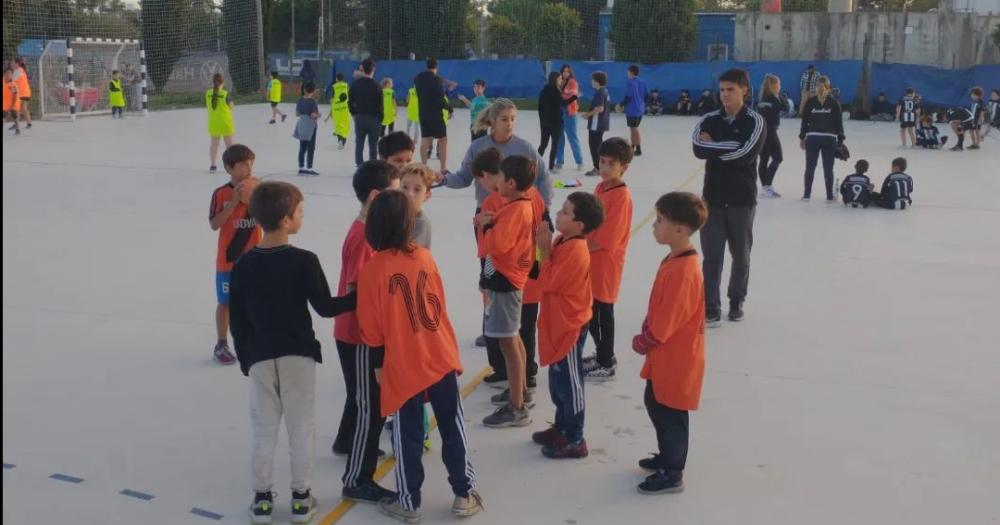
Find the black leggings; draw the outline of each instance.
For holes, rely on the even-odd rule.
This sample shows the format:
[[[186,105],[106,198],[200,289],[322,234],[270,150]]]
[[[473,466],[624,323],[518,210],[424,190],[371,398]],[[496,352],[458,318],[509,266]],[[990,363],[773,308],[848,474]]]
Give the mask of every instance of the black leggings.
[[[314,129],[311,139],[307,141],[301,140],[298,155],[298,164],[300,169],[304,167],[311,169],[313,166],[314,157],[316,145],[316,129]]]
[[[783,159],[782,149],[780,139],[777,134],[777,130],[772,130],[768,129],[764,145],[760,153],[759,160],[758,173],[762,186],[769,186],[773,185],[773,181],[777,170]]]
[[[832,201],[833,197],[834,169],[835,151],[838,141],[837,137],[818,135],[806,136],[805,142],[806,148],[806,165],[804,177],[804,197],[810,197],[815,173],[820,155],[822,155],[824,178],[827,199]]]
[[[614,310],[614,304],[604,303],[594,299],[592,310],[592,318],[589,324],[589,332],[595,344],[597,362],[602,366],[609,368],[616,365],[616,359],[614,353],[614,333],[615,329]]]
[[[589,147],[593,164],[595,170],[599,169],[599,148],[603,141],[604,131],[597,131],[589,130]]]
[[[563,132],[563,126],[560,124],[556,126],[551,126],[541,125],[541,141],[538,150],[539,155],[544,157],[544,153],[549,144],[550,139],[553,141],[550,149],[548,167],[551,171],[555,165],[555,161],[558,147],[558,143]]]

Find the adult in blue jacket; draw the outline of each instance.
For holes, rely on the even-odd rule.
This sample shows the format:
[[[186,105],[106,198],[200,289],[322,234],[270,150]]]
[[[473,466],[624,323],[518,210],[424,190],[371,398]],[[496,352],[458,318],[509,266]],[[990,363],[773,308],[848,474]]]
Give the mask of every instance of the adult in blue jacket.
[[[641,143],[641,137],[638,129],[645,111],[645,102],[649,95],[648,87],[644,80],[639,77],[639,67],[633,64],[628,67],[628,79],[625,92],[625,97],[619,107],[619,112],[623,107],[626,117],[627,125],[630,131],[630,140],[636,156],[642,156]]]

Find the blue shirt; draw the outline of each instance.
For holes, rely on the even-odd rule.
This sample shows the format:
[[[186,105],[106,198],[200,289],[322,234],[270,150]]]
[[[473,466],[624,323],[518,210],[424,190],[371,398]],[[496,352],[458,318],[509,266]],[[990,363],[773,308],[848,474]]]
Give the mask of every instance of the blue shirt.
[[[610,115],[611,109],[609,106],[609,94],[606,87],[602,87],[594,93],[591,103],[591,109],[602,105],[604,109],[602,113],[592,116],[588,120],[587,129],[591,131],[608,131],[610,126]]]
[[[649,94],[647,85],[644,80],[638,77],[628,79],[626,86],[626,96],[623,102],[625,113],[627,117],[636,117],[643,116],[645,112],[645,101]]]

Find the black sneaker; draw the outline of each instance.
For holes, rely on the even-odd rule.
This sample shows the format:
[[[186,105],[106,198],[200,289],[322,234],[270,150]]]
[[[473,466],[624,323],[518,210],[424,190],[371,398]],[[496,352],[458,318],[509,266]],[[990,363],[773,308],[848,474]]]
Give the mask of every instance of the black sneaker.
[[[508,382],[506,375],[502,375],[495,372],[484,378],[483,382],[487,385],[494,388],[507,388]]]
[[[510,403],[510,389],[508,388],[503,391],[502,393],[491,396],[491,403],[496,406],[504,406]],[[524,405],[528,408],[534,408],[533,396],[530,391],[525,391],[524,398]]]
[[[486,427],[493,428],[518,427],[527,426],[531,424],[531,417],[526,407],[519,410],[509,404],[499,408],[492,414],[483,419],[483,423]]]
[[[272,125],[276,123],[277,122],[273,119],[269,121],[268,124]]]
[[[642,151],[641,146],[637,146],[635,147],[634,156],[642,156]]]
[[[967,148],[967,149],[972,150],[979,150],[980,148],[980,146],[978,145],[972,145]]]
[[[710,328],[715,327],[719,325],[721,321],[721,312],[706,312],[706,326]]]
[[[211,173],[213,174],[217,172],[217,166],[213,165],[209,167],[209,173]]]
[[[318,511],[318,502],[308,490],[303,493],[294,492],[292,497],[291,506],[292,511],[291,516],[291,523],[299,525],[308,523],[314,518]]]
[[[378,504],[382,499],[389,498],[396,498],[397,494],[393,491],[382,487],[376,483],[371,482],[351,488],[345,487],[342,490],[342,497],[348,500],[361,503],[365,503]]]
[[[948,149],[951,151],[963,151],[964,149],[962,145],[956,145],[951,148]]]
[[[654,454],[650,457],[639,460],[638,464],[641,469],[652,471],[657,471],[659,468],[659,454]]]
[[[744,320],[744,313],[741,304],[737,303],[731,303],[728,318],[730,321],[737,322]]]
[[[481,348],[486,347],[486,340],[484,335],[480,335],[475,339],[474,344],[477,347]]]
[[[678,493],[683,491],[683,481],[681,477],[676,475],[669,475],[664,472],[659,471],[646,478],[646,480],[638,485],[638,491],[643,494],[651,495],[673,493]]]
[[[534,376],[528,376],[526,379],[526,388],[531,389],[535,389],[537,385],[536,377]]]
[[[273,519],[273,500],[274,494],[270,492],[260,492],[255,494],[254,501],[250,509],[250,516],[251,522],[255,525],[268,525],[272,523]]]

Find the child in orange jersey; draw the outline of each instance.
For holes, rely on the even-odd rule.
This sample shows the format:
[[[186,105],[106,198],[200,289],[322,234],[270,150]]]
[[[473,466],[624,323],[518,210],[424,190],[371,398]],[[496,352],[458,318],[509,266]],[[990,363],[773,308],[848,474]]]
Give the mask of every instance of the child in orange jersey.
[[[484,425],[493,428],[528,425],[532,421],[524,400],[526,389],[526,351],[520,336],[523,290],[535,260],[535,224],[533,203],[526,193],[533,183],[536,175],[536,164],[528,158],[516,155],[505,158],[500,165],[503,181],[496,185],[505,203],[496,214],[480,213],[477,217],[477,224],[483,235],[485,258],[480,284],[488,292],[485,321],[485,336],[499,339],[506,367],[510,392],[510,401],[485,418]]]
[[[585,379],[593,381],[606,381],[614,379],[617,362],[614,353],[614,304],[617,300],[622,279],[625,257],[630,235],[632,216],[632,200],[630,191],[623,179],[633,157],[633,149],[623,138],[614,137],[603,142],[599,149],[599,173],[602,180],[595,189],[594,193],[604,206],[605,216],[604,223],[587,237],[591,253],[591,279],[594,297],[593,314],[589,327],[596,349],[595,355],[584,358]]]
[[[459,516],[470,516],[482,510],[482,500],[474,488],[474,470],[467,458],[468,448],[457,376],[462,372],[455,335],[448,317],[443,286],[439,271],[429,250],[411,243],[415,211],[408,197],[400,191],[386,191],[379,194],[371,204],[365,229],[367,241],[376,252],[361,270],[358,285],[358,321],[362,339],[380,359],[376,363],[381,387],[381,417],[394,413],[393,446],[396,458],[396,481],[398,496],[385,498],[378,504],[384,514],[409,524],[420,521],[421,487],[424,478],[422,460],[424,435],[423,410],[425,399],[429,400],[438,422],[442,443],[442,456],[455,497],[452,513]]]
[[[231,352],[228,344],[229,318],[229,295],[231,271],[237,259],[250,250],[261,240],[262,232],[255,220],[250,216],[248,206],[252,192],[260,182],[253,176],[254,152],[242,144],[233,144],[225,150],[222,157],[224,168],[231,177],[228,183],[214,190],[210,204],[209,222],[211,229],[219,231],[216,262],[216,281],[217,303],[216,316],[217,342],[212,353],[219,363],[229,365],[236,363],[236,358]]]
[[[538,282],[542,293],[540,317],[538,321],[540,364],[549,366],[549,387],[552,400],[556,408],[554,425],[547,430],[533,434],[532,440],[543,446],[542,454],[552,459],[583,458],[589,454],[583,435],[585,400],[584,396],[582,351],[586,338],[587,325],[592,315],[593,298],[590,283],[590,254],[584,236],[600,226],[604,219],[603,208],[597,198],[586,192],[575,192],[569,195],[556,217],[556,225],[559,235],[553,245],[552,234],[544,224],[538,227],[536,234],[542,261]]]
[[[656,242],[670,246],[670,253],[660,264],[649,299],[648,310],[641,332],[633,338],[632,345],[634,351],[646,357],[640,376],[646,380],[645,405],[656,432],[659,453],[638,463],[641,468],[656,471],[637,487],[641,494],[681,493],[688,448],[688,411],[698,409],[705,366],[704,330],[705,324],[704,283],[700,259],[689,238],[703,226],[707,218],[707,207],[701,198],[686,192],[673,192],[660,197],[655,206],[658,215],[652,229]]]
[[[481,205],[476,211],[476,217],[482,213],[494,215],[504,206],[504,199],[498,190],[497,183],[504,181],[500,171],[501,154],[497,148],[489,148],[477,154],[472,163],[472,169],[473,175],[478,185],[488,192]],[[493,372],[484,378],[484,384],[496,388],[505,388],[507,384],[507,372],[498,340],[481,335],[476,341],[476,345],[486,347],[488,360]],[[486,257],[483,230],[475,225],[476,219],[474,216],[474,226],[476,231],[477,253],[480,264],[480,274],[484,266]],[[484,306],[482,332],[485,335],[485,306],[487,302],[487,291],[480,286]]]
[[[8,118],[13,121],[13,127],[11,128],[18,136],[20,133],[19,120],[20,106],[21,102],[19,97],[17,84],[12,79],[14,71],[10,68],[5,68],[3,80],[3,104],[2,108],[4,123],[8,122]]]

